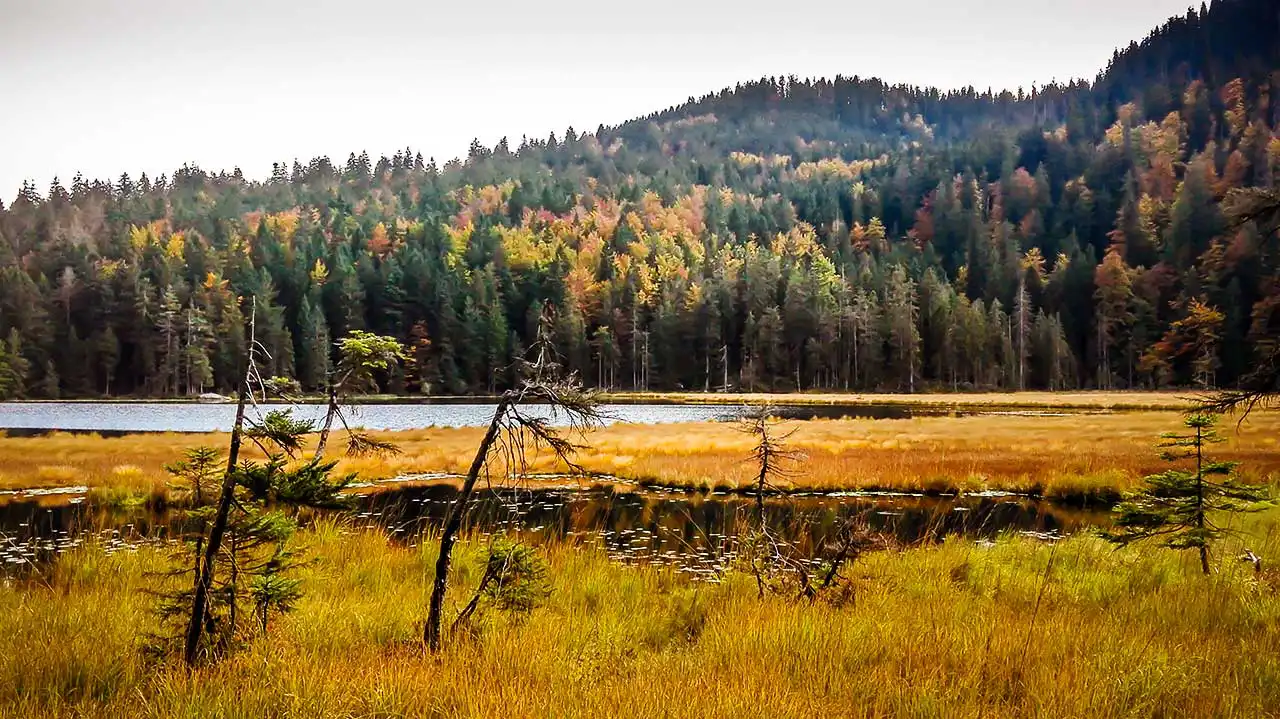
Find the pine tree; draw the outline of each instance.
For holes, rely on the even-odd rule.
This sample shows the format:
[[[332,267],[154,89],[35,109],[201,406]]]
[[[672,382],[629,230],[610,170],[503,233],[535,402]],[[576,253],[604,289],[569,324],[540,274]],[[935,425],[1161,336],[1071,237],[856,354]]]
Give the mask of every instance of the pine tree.
[[[871,289],[863,289],[854,295],[850,308],[850,322],[852,338],[852,371],[853,383],[856,388],[871,388],[877,386],[880,380],[879,372],[882,362],[884,336],[881,330],[883,322],[880,304]]]
[[[327,326],[323,314],[305,295],[300,302],[299,318],[301,350],[298,360],[300,381],[303,389],[310,391],[322,390],[326,387],[330,366],[329,356],[331,343]]]
[[[19,399],[26,397],[27,381],[30,365],[28,360],[24,357],[20,335],[16,328],[10,330],[7,340],[0,346],[0,400]]]
[[[1172,468],[1146,478],[1145,488],[1116,508],[1116,529],[1105,535],[1109,540],[1121,544],[1156,538],[1166,547],[1181,550],[1192,549],[1197,550],[1203,574],[1210,574],[1210,545],[1229,532],[1219,521],[1217,514],[1256,510],[1256,504],[1268,495],[1263,485],[1243,483],[1233,475],[1237,463],[1210,460],[1206,455],[1206,446],[1223,441],[1214,428],[1216,418],[1197,413],[1183,421],[1189,433],[1165,433],[1159,445],[1162,459],[1172,463],[1194,462],[1194,471]]]
[[[45,363],[43,376],[40,381],[38,390],[41,397],[47,399],[58,399],[61,395],[61,390],[60,377],[52,360],[49,360]]]
[[[119,340],[112,326],[108,325],[100,334],[95,344],[95,352],[99,369],[99,375],[103,381],[103,394],[110,396],[112,384],[115,379],[119,364],[121,348]]]
[[[1209,177],[1213,171],[1211,158],[1202,155],[1196,157],[1188,164],[1185,177],[1170,212],[1170,226],[1165,247],[1165,260],[1180,270],[1191,267],[1195,260],[1208,248],[1210,241],[1222,231],[1224,225],[1217,203],[1214,198]]]
[[[178,394],[178,382],[181,359],[180,343],[183,334],[182,329],[181,306],[178,296],[173,286],[167,286],[162,294],[155,324],[156,339],[155,344],[159,349],[159,362],[154,375],[154,391],[163,396],[173,396]]]
[[[1114,250],[1109,251],[1095,273],[1097,310],[1096,314],[1098,359],[1097,380],[1099,389],[1111,389],[1113,385],[1114,370],[1112,358],[1118,348],[1122,355],[1128,328],[1134,320],[1132,305],[1134,299],[1131,274],[1119,252]]]
[[[887,284],[885,294],[885,317],[891,364],[897,368],[900,390],[904,384],[908,392],[914,392],[920,365],[920,336],[917,323],[919,311],[915,285],[907,276],[905,268],[897,264],[893,269]]]
[[[182,379],[187,394],[202,394],[214,381],[210,352],[214,343],[214,339],[209,321],[199,309],[192,305],[187,308],[185,319],[185,333],[182,362],[183,371]]]

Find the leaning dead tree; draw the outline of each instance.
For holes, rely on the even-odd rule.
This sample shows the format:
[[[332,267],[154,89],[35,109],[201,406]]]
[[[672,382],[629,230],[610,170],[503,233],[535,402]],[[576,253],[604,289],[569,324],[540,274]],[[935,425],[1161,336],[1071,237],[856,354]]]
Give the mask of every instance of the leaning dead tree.
[[[510,477],[524,473],[529,455],[547,449],[573,472],[584,472],[572,458],[579,448],[571,438],[598,424],[601,418],[593,394],[584,390],[575,376],[563,374],[550,344],[549,321],[544,315],[537,340],[529,352],[533,360],[518,360],[518,386],[502,394],[461,487],[449,511],[442,528],[423,641],[433,652],[440,649],[444,599],[447,592],[453,552],[477,483],[483,476],[488,478],[491,461],[497,457]],[[536,415],[527,411],[530,405],[542,408]]]
[[[298,582],[285,574],[294,565],[284,543],[296,523],[293,518],[270,508],[340,508],[346,504],[342,494],[355,475],[333,476],[336,460],[324,461],[322,452],[335,416],[340,418],[348,438],[348,453],[355,454],[395,449],[349,427],[340,410],[331,405],[317,451],[311,459],[305,459],[305,437],[315,431],[315,422],[293,418],[290,409],[262,412],[258,398],[265,402],[269,395],[283,395],[280,379],[263,377],[258,370],[259,360],[270,356],[256,338],[256,300],[249,324],[249,341],[225,467],[214,511],[196,539],[197,553],[183,648],[184,661],[193,666],[204,650],[217,651],[208,641],[222,625],[224,640],[236,633],[237,597],[247,593],[253,601],[255,615],[264,633],[271,610],[287,611],[299,594]],[[385,371],[403,355],[395,339],[362,333],[338,343],[342,387],[363,388],[373,382],[374,371]],[[265,463],[242,459],[245,442],[253,443],[266,457]],[[199,469],[188,462],[174,467],[177,472],[189,475]],[[218,577],[219,559],[227,564],[226,576]],[[197,508],[204,493],[196,476]],[[225,621],[219,621],[219,605],[225,610]],[[252,419],[248,413],[250,404],[255,409]],[[252,588],[243,586],[252,579]]]
[[[833,539],[826,544],[824,548],[829,557],[821,571],[822,578],[816,587],[806,582],[801,586],[801,594],[812,602],[818,597],[819,593],[829,589],[841,578],[840,571],[846,566],[854,564],[858,559],[868,552],[886,549],[894,545],[890,538],[873,530],[865,517],[855,516],[845,520]]]
[[[206,625],[209,597],[213,584],[214,571],[228,523],[236,488],[236,471],[243,439],[246,405],[250,400],[255,386],[262,383],[255,361],[257,354],[266,350],[256,341],[256,296],[251,307],[248,353],[244,360],[245,367],[238,390],[237,408],[229,445],[226,468],[223,475],[217,507],[204,547],[204,557],[196,566],[191,610],[185,635],[184,660],[189,665],[194,665],[198,659],[202,632]]]
[[[772,409],[766,406],[746,415],[743,420],[742,431],[756,438],[750,457],[756,468],[752,489],[755,499],[755,513],[752,531],[746,535],[744,544],[752,573],[756,580],[759,597],[763,595],[777,573],[788,568],[804,574],[803,566],[791,561],[781,541],[770,528],[765,516],[765,495],[779,491],[777,482],[790,474],[790,465],[799,459],[799,455],[785,445],[795,430],[780,431],[775,425]]]

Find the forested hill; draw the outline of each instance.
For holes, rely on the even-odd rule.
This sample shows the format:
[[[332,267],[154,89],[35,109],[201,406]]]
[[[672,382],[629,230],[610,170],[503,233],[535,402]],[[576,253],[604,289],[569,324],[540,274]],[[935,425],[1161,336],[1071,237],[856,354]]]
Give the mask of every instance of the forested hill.
[[[618,388],[865,389],[1231,386],[1280,332],[1280,243],[1273,229],[1228,223],[1219,201],[1240,188],[1273,188],[1280,171],[1280,10],[1272,0],[1222,0],[1172,20],[1116,55],[1095,80],[1005,92],[932,90],[852,77],[818,80],[766,77],[615,127],[487,147],[475,142],[467,158],[438,167],[410,148],[375,161],[366,154],[279,164],[268,181],[186,166],[168,175],[24,187],[0,219],[0,397],[177,395],[232,388],[253,297],[258,337],[272,356],[266,370],[315,390],[325,385],[334,340],[358,328],[396,336],[408,344],[411,361],[384,384],[394,392],[479,393],[507,387],[510,359],[528,346],[540,312],[553,310],[559,351],[590,384]]]

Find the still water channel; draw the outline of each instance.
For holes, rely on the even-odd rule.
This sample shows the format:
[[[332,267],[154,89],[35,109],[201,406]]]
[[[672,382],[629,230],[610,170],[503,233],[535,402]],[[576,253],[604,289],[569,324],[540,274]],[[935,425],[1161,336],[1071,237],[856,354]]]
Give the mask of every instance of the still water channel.
[[[552,489],[548,490],[488,490],[478,493],[466,524],[477,534],[507,533],[535,542],[565,541],[598,545],[617,561],[672,565],[691,573],[715,573],[732,562],[738,535],[754,519],[754,498],[737,495],[672,492]],[[769,498],[765,504],[766,522],[796,558],[815,558],[847,519],[862,518],[871,528],[905,544],[937,541],[953,535],[987,539],[1003,532],[1021,532],[1051,540],[1105,522],[1105,514],[1062,507],[1031,499],[1008,496],[935,497],[846,493],[842,495],[800,495]],[[53,501],[50,496],[19,499],[0,505],[0,574],[24,573],[87,541],[102,545],[108,552],[133,551],[143,545],[168,543],[183,530],[181,513],[140,507],[125,509],[94,506],[89,501]],[[405,486],[354,498],[354,507],[341,516],[354,528],[376,528],[407,544],[416,544],[427,530],[439,527],[457,491],[450,485]]]
[[[466,523],[478,534],[511,533],[533,541],[562,541],[599,545],[618,561],[669,564],[691,573],[715,573],[732,561],[739,535],[754,514],[754,499],[740,495],[650,491],[625,492],[599,489],[485,490],[478,495]],[[985,538],[1004,532],[1020,532],[1051,539],[1107,522],[1105,513],[1074,509],[1022,497],[993,495],[954,497],[852,493],[771,497],[766,502],[766,522],[796,558],[817,557],[846,521],[855,517],[901,544],[936,541],[952,535]],[[137,506],[125,508],[96,505],[81,487],[40,492],[0,492],[0,576],[32,572],[72,548],[90,541],[108,551],[136,551],[141,545],[170,543],[183,532],[181,512]],[[229,430],[235,409],[227,404],[120,402],[41,402],[37,403],[0,403],[0,431],[11,434],[75,431],[109,434],[155,431],[203,432]],[[378,492],[353,497],[353,508],[340,516],[355,527],[375,527],[410,545],[418,542],[425,532],[440,526],[456,491],[451,485],[392,484]],[[484,402],[364,404],[351,408],[354,423],[366,428],[394,430],[436,426],[455,427],[487,424],[495,405]],[[667,423],[733,420],[748,410],[741,405],[616,404],[603,407],[608,422]],[[893,420],[922,412],[898,406],[775,406],[778,415],[801,419],[848,416]],[[297,417],[322,418],[322,405],[295,406]]]

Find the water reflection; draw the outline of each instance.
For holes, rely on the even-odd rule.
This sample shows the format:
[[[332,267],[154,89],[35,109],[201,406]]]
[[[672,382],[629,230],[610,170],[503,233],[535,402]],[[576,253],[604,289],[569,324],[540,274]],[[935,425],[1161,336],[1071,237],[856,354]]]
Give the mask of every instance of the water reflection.
[[[478,493],[464,523],[472,534],[513,533],[534,542],[565,541],[600,545],[617,561],[673,565],[690,572],[717,572],[733,560],[737,537],[754,522],[755,499],[734,495],[641,492],[623,493],[603,490],[495,490]],[[1106,513],[1070,509],[1035,500],[1009,497],[825,496],[769,497],[765,503],[765,522],[797,558],[815,558],[846,521],[858,517],[871,528],[905,545],[942,540],[948,536],[991,537],[1008,530],[1048,537],[1062,536],[1107,522]],[[10,573],[49,560],[93,536],[110,551],[131,551],[142,545],[168,542],[183,531],[181,513],[140,508],[122,509],[84,504],[45,506],[36,501],[16,501],[0,506],[0,571]],[[348,518],[358,527],[379,528],[408,543],[417,543],[425,533],[440,526],[458,490],[448,485],[405,487],[361,497]]]

